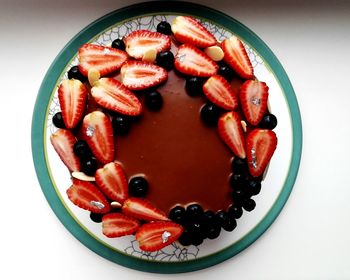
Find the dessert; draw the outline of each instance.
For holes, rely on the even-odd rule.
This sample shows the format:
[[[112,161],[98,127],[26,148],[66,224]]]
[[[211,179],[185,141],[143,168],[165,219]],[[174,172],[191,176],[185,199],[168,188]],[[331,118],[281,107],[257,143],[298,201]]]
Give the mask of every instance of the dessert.
[[[79,64],[68,70],[68,80],[63,80],[58,89],[58,97],[61,110],[54,115],[53,121],[58,130],[50,136],[52,145],[72,175],[72,183],[67,190],[68,197],[76,206],[91,212],[92,221],[102,223],[101,230],[106,237],[113,238],[134,234],[141,250],[150,251],[159,250],[177,240],[184,246],[201,244],[205,238],[216,239],[222,230],[233,231],[244,211],[252,211],[256,206],[252,197],[260,192],[263,174],[277,146],[277,137],[273,131],[278,119],[268,111],[268,86],[255,78],[254,71],[243,44],[237,37],[233,36],[220,42],[203,26],[193,18],[179,15],[172,24],[161,22],[157,27],[157,32],[148,30],[136,30],[124,37],[111,42],[111,46],[100,46],[93,44],[83,44],[78,51]]]

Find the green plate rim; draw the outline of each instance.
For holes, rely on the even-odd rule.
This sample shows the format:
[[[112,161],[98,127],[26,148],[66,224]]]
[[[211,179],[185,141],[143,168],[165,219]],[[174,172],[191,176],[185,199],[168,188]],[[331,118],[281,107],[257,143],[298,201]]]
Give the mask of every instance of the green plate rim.
[[[177,2],[153,1],[132,5],[112,12],[98,19],[90,24],[69,41],[52,63],[45,76],[39,90],[33,113],[31,135],[33,159],[37,176],[44,194],[53,211],[66,228],[84,245],[102,257],[126,267],[142,271],[160,273],[179,273],[193,271],[209,267],[229,259],[249,246],[265,232],[278,216],[285,204],[291,192],[297,176],[301,157],[302,145],[302,126],[299,108],[293,88],[286,73],[281,64],[269,48],[255,33],[238,21],[223,13],[208,7],[193,3],[176,1]],[[201,17],[218,24],[238,35],[250,45],[254,47],[261,56],[267,61],[282,89],[289,106],[292,123],[293,139],[293,146],[289,172],[281,192],[268,213],[257,226],[239,241],[216,253],[198,259],[182,262],[152,262],[119,253],[100,243],[83,229],[71,216],[60,200],[51,180],[46,162],[44,147],[44,133],[46,122],[45,117],[52,90],[56,85],[57,79],[76,52],[80,46],[105,29],[117,23],[133,17],[156,13],[163,14],[189,14],[193,16]]]

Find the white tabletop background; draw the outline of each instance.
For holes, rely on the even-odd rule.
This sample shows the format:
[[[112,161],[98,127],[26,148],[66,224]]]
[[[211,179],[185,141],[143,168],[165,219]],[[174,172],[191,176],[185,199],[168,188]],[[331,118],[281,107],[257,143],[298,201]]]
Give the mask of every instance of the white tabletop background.
[[[233,258],[213,267],[192,273],[165,275],[138,272],[115,264],[100,257],[85,247],[68,232],[52,212],[41,191],[34,169],[31,152],[31,118],[39,86],[52,61],[61,49],[74,35],[91,22],[109,12],[129,4],[142,1],[74,1],[70,0],[50,1],[37,1],[0,0],[0,172],[1,176],[0,191],[1,211],[0,252],[1,260],[0,279],[202,279],[350,279],[350,151],[349,147],[350,131],[350,2],[332,1],[254,1],[196,1],[226,13],[245,24],[263,39],[282,63],[294,87],[302,115],[303,129],[303,152],[298,178],[288,202],[275,222],[264,235],[248,248]]]

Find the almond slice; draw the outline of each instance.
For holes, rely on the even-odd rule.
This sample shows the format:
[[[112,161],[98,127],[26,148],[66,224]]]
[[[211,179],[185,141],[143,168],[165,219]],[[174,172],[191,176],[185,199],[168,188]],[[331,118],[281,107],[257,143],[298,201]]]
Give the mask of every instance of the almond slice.
[[[218,46],[212,46],[205,48],[204,51],[212,60],[217,61],[221,61],[224,57],[224,53],[222,49]]]
[[[110,204],[111,207],[117,209],[117,208],[121,208],[122,207],[122,203],[121,205],[120,203],[116,201],[112,201]]]
[[[151,63],[155,62],[157,56],[157,52],[156,49],[150,49],[146,51],[145,50],[144,56],[143,54],[142,61],[143,61]]]
[[[247,130],[247,123],[243,120],[241,120],[241,124],[244,132],[248,131]]]
[[[99,71],[95,68],[91,68],[90,70],[89,68],[88,75],[88,79],[89,83],[91,86],[92,87],[94,86],[96,82],[100,79],[100,75]]]
[[[76,172],[72,172],[72,177],[73,177],[79,180],[84,181],[88,181],[90,182],[95,181],[95,177],[89,176],[82,172],[74,171]]]

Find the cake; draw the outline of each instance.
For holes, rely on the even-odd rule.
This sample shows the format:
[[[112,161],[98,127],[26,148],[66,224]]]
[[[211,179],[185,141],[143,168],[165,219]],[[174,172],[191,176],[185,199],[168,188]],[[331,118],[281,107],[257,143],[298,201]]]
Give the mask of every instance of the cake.
[[[134,234],[142,251],[156,251],[176,241],[184,246],[201,244],[205,238],[214,239],[219,237],[222,230],[233,231],[236,227],[236,220],[242,216],[243,211],[252,211],[255,207],[254,196],[259,194],[264,173],[277,145],[277,137],[273,130],[277,124],[277,119],[268,109],[268,86],[254,76],[254,71],[244,46],[238,37],[233,36],[220,42],[202,25],[191,16],[177,16],[171,25],[165,21],[158,23],[157,31],[137,30],[104,46],[89,43],[81,46],[78,52],[79,64],[72,67],[68,72],[68,79],[62,81],[58,89],[58,97],[61,111],[54,115],[53,122],[57,129],[50,137],[52,145],[72,175],[72,183],[67,190],[68,197],[76,206],[89,211],[92,222],[102,223],[101,230],[106,237],[114,238]]]

